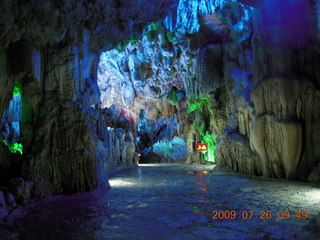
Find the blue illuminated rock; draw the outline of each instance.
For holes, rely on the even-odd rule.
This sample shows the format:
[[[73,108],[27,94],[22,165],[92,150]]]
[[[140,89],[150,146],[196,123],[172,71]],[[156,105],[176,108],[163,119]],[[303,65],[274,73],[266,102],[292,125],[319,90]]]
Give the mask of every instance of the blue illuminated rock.
[[[319,1],[290,0],[286,1],[214,0],[91,1],[81,0],[48,1],[44,0],[34,1],[2,0],[1,4],[0,29],[0,90],[1,134],[8,145],[23,140],[24,153],[15,167],[19,173],[8,171],[7,181],[14,175],[23,173],[28,179],[37,183],[46,182],[54,194],[91,190],[100,185],[107,185],[108,172],[118,166],[127,166],[134,162],[136,147],[139,151],[150,150],[155,143],[165,140],[171,141],[174,136],[179,136],[187,140],[189,162],[200,162],[205,159],[194,151],[194,145],[209,136],[218,143],[218,160],[240,172],[261,174],[268,176],[303,179],[313,178],[319,164],[320,156],[318,130],[319,80],[318,55]],[[11,167],[10,156],[1,144],[1,167]],[[16,81],[21,83],[22,100],[15,96],[11,103]],[[139,119],[140,110],[145,111],[145,119]],[[135,147],[135,137],[139,137],[139,143]]]
[[[171,10],[168,15],[164,22],[165,27],[172,32],[177,30],[178,34],[183,35],[187,33],[193,33],[198,32],[200,28],[199,19],[199,15],[213,14],[216,8],[221,7],[226,3],[233,1],[231,0],[199,0],[201,1],[195,0],[180,0],[178,5],[176,9]]]
[[[255,7],[259,7],[263,4],[264,0],[238,0],[239,2],[249,6]]]
[[[1,137],[6,143],[10,145],[16,143],[21,142],[21,132],[22,110],[22,104],[21,95],[19,94],[15,96],[14,96],[12,100],[10,101],[8,109],[6,110],[2,116],[1,120],[0,129],[2,129],[1,133]]]
[[[9,214],[5,199],[5,196],[3,192],[1,190],[0,192],[0,220],[4,219]]]

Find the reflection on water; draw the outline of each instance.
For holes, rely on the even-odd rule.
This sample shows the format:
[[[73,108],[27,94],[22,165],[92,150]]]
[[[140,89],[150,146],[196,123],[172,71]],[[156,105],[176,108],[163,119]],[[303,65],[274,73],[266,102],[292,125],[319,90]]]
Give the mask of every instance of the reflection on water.
[[[195,190],[191,195],[193,200],[196,205],[192,207],[194,213],[200,213],[208,211],[206,205],[210,202],[209,193],[207,192],[207,188],[209,185],[208,177],[207,176],[209,172],[205,170],[203,171],[197,171],[193,172],[195,173],[196,180],[194,183]]]

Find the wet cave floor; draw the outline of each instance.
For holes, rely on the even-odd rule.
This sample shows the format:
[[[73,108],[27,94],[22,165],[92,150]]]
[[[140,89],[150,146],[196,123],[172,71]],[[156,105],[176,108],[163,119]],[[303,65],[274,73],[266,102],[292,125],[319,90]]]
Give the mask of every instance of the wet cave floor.
[[[143,165],[114,175],[109,179],[112,187],[109,191],[96,191],[68,196],[58,196],[46,201],[21,208],[12,215],[24,215],[11,221],[7,226],[1,228],[0,239],[44,240],[48,239],[91,240],[105,239],[120,240],[158,240],[174,239],[178,240],[227,239],[320,239],[318,224],[312,219],[320,215],[320,189],[313,185],[300,182],[290,182],[282,180],[273,180],[256,177],[248,177],[221,171],[211,171],[213,166],[186,165],[180,164]],[[283,211],[289,211],[290,217],[286,220],[288,212]]]

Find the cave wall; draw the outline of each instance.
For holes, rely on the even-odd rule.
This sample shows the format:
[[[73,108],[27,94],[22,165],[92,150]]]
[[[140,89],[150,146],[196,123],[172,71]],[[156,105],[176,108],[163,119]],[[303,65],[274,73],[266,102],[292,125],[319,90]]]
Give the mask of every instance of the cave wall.
[[[121,108],[136,121],[136,128],[139,129],[139,117],[141,110],[146,112],[148,121],[158,122],[145,131],[137,131],[137,135],[140,142],[138,146],[142,154],[142,159],[155,158],[150,154],[153,144],[164,139],[154,137],[160,129],[164,130],[161,135],[166,135],[168,140],[174,136],[165,132],[172,127],[176,128],[176,135],[189,142],[187,163],[208,161],[208,156],[195,152],[196,143],[204,139],[210,144],[210,160],[214,162],[214,146],[215,142],[213,134],[214,125],[212,120],[214,113],[211,108],[215,103],[210,100],[209,94],[217,89],[222,81],[222,51],[221,38],[224,33],[224,27],[218,29],[221,31],[217,34],[204,24],[204,20],[198,19],[199,15],[212,13],[220,6],[227,1],[179,1],[178,5],[170,10],[168,15],[163,22],[155,22],[144,29],[141,37],[130,39],[118,48],[102,54],[99,69],[99,86],[101,93],[102,107],[109,107],[115,104]],[[162,116],[168,119],[176,115],[177,120],[173,125],[165,126],[162,122]],[[194,35],[200,28],[202,24],[201,34]],[[144,146],[147,153],[144,157]],[[193,106],[202,105],[197,109]]]
[[[127,66],[114,72],[121,73],[125,79],[133,79],[132,86],[131,102],[133,106],[141,89],[147,89],[152,84],[159,87],[161,94],[171,92],[166,87],[179,76],[180,81],[179,85],[186,95],[183,105],[174,112],[182,112],[180,119],[183,119],[179,125],[186,129],[186,134],[181,136],[188,142],[188,163],[209,161],[210,153],[206,156],[195,151],[196,143],[205,142],[211,145],[211,160],[228,166],[239,172],[270,177],[319,181],[319,159],[316,145],[318,144],[317,125],[318,113],[317,108],[319,72],[316,67],[319,61],[317,42],[318,34],[318,18],[316,1],[289,1],[285,2],[275,1],[222,1],[213,5],[207,5],[200,1],[180,1],[176,9],[172,9],[163,24],[167,31],[173,32],[173,47],[163,48],[161,44],[163,31],[158,31],[158,38],[146,41],[142,40],[128,46],[125,51],[120,51],[122,62],[113,66]],[[187,68],[175,67],[170,75],[162,73],[167,73],[167,66],[160,69],[154,66],[160,62],[164,66],[169,65],[158,56],[172,56],[170,66],[176,66],[174,61],[187,63]],[[160,96],[155,94],[152,99],[158,103]],[[140,82],[140,87],[134,83],[142,78],[147,80]],[[137,108],[153,109],[145,104]],[[141,45],[149,54],[140,52]],[[155,79],[161,79],[160,84],[153,84]],[[181,54],[176,55],[176,49],[180,49]],[[141,63],[151,61],[151,65]],[[167,83],[163,88],[161,82]],[[275,5],[278,11],[273,12]],[[152,94],[144,93],[145,97]],[[113,60],[117,57],[108,57]]]
[[[138,128],[140,111],[145,109],[150,126],[160,134],[147,136],[155,143],[164,140],[161,136],[182,137],[187,143],[188,149],[187,162],[205,162],[210,160],[230,167],[239,172],[281,178],[319,181],[318,119],[319,85],[318,55],[319,7],[318,1],[291,0],[287,1],[213,0],[187,0],[128,1],[106,0],[86,1],[13,1],[5,0],[0,2],[1,15],[0,38],[0,112],[3,117],[2,126],[10,122],[10,113],[3,114],[10,106],[15,84],[20,82],[22,91],[21,134],[23,154],[12,154],[4,144],[0,143],[1,158],[0,162],[2,187],[0,192],[12,206],[17,202],[24,203],[33,195],[40,198],[54,194],[84,191],[107,185],[107,172],[117,167],[135,164],[137,160],[135,137],[139,136]],[[198,142],[207,142],[211,148],[207,156],[194,151]],[[167,134],[167,121],[171,118],[172,134]],[[1,217],[8,213],[2,208]]]
[[[140,1],[136,2],[111,0],[107,1],[11,1],[1,1],[0,52],[0,115],[7,110],[13,94],[14,84],[20,81],[22,90],[21,135],[23,146],[23,154],[12,154],[2,141],[0,145],[1,159],[0,164],[1,172],[6,172],[1,178],[1,200],[5,199],[6,206],[1,206],[1,218],[5,217],[13,203],[25,203],[31,198],[41,198],[56,194],[91,190],[101,186],[108,186],[108,173],[116,168],[133,165],[136,161],[134,137],[127,129],[115,126],[108,128],[109,116],[100,109],[100,94],[97,82],[97,73],[101,52],[114,48],[118,42],[140,31],[145,25],[165,17],[170,9],[176,5],[175,1]]]
[[[230,84],[227,88],[229,102],[226,106],[228,117],[234,116],[229,120],[230,130],[225,133],[217,145],[217,155],[221,162],[240,172],[279,178],[296,179],[319,181],[319,154],[316,146],[319,142],[317,120],[319,116],[317,108],[319,72],[316,67],[319,61],[317,42],[317,17],[313,1],[266,1],[253,10],[251,46],[249,47],[242,45],[237,55],[233,49],[235,45],[231,42],[225,51],[230,51],[235,56],[248,53],[251,58],[251,65],[246,66],[246,61],[230,59],[224,62],[225,74],[225,80]],[[274,12],[275,7],[278,11]]]
[[[163,141],[167,141],[167,145],[173,144],[174,137],[185,138],[187,134],[186,121],[184,111],[186,96],[184,85],[184,79],[192,78],[195,74],[193,66],[195,52],[190,49],[190,42],[168,31],[161,22],[155,22],[145,28],[140,37],[128,41],[124,46],[120,45],[115,49],[105,52],[101,55],[98,74],[98,83],[101,94],[101,107],[109,109],[112,111],[122,111],[133,127],[133,131],[136,138],[137,151],[141,154],[140,163],[148,162],[179,161],[183,160],[179,157],[173,159],[156,154],[153,147],[157,142],[159,147]],[[162,148],[161,152],[168,156],[167,152],[171,150],[166,151]],[[180,140],[174,139],[181,147]]]
[[[317,67],[319,62],[318,45],[318,1],[274,1],[224,1],[210,10],[197,12],[201,8],[199,3],[183,3],[183,10],[168,16],[166,20],[167,28],[172,29],[179,33],[187,32],[186,36],[190,41],[190,48],[195,51],[194,65],[195,77],[184,78],[184,87],[188,99],[186,112],[189,117],[188,128],[188,162],[202,162],[204,157],[195,151],[195,144],[201,142],[212,143],[216,162],[230,167],[239,172],[270,177],[306,180],[319,182],[319,168],[317,122],[319,115],[317,111],[319,71]],[[186,24],[178,24],[182,20]]]
[[[172,8],[159,29],[154,28],[152,34],[147,33],[144,37],[130,42],[125,48],[106,53],[104,62],[101,66],[103,83],[99,86],[102,93],[102,101],[106,107],[118,103],[136,120],[141,109],[151,112],[150,117],[156,119],[158,114],[167,116],[178,115],[177,129],[180,128],[181,136],[188,142],[188,163],[210,161],[226,165],[239,172],[281,178],[319,181],[319,157],[315,146],[318,142],[317,132],[317,97],[319,73],[316,67],[319,60],[317,43],[318,31],[318,6],[316,1],[246,1],[180,1],[176,8]],[[174,104],[170,100],[173,87],[185,93],[185,97]],[[195,148],[198,142],[208,143],[210,147],[208,154],[199,154]],[[164,99],[169,100],[165,105],[157,106]],[[116,78],[122,79],[115,86]],[[277,12],[272,11],[276,5]],[[118,89],[124,89],[120,94]]]

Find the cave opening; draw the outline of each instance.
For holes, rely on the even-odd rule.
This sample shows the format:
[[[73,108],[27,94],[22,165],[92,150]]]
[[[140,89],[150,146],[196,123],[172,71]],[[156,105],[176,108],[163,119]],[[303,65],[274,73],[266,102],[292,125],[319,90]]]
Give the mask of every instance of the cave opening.
[[[0,239],[33,240],[72,239],[138,239],[232,239],[320,239],[320,147],[320,108],[319,30],[320,26],[320,0],[142,0],[138,1],[120,0],[93,1],[83,0],[48,0],[34,1],[2,0],[0,6]]]

